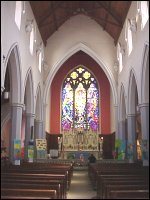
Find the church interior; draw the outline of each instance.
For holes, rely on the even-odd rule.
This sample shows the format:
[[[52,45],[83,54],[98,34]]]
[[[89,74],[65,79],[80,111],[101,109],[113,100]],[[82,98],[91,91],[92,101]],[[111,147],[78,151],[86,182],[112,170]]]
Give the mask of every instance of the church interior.
[[[1,1],[1,199],[139,199],[149,199],[149,1]]]

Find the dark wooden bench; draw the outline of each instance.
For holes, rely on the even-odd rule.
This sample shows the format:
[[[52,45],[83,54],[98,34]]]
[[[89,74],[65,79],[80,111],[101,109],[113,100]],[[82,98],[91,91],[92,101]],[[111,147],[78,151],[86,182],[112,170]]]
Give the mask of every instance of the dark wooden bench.
[[[113,191],[113,189],[110,193],[109,197],[111,198],[109,199],[149,199],[149,190],[117,190]]]
[[[36,196],[32,197],[34,196],[19,196],[11,195],[7,195],[5,196],[1,195],[1,199],[53,199],[49,197],[40,196],[42,197]]]
[[[106,176],[101,176],[100,178],[100,182],[98,183],[97,190],[97,196],[101,198],[105,195],[105,189],[107,186],[108,185],[118,185],[125,184],[123,185],[135,184],[137,185],[144,184],[148,185],[148,180],[147,180],[141,176],[138,177],[138,176],[127,175],[123,176],[119,175],[115,176],[115,175],[110,176],[108,175],[104,175]]]
[[[44,197],[48,198],[55,199],[57,198],[56,194],[56,190],[52,190],[48,189],[50,190],[46,189],[48,190],[42,189],[27,189],[21,188],[23,189],[17,188],[1,188],[1,195],[4,196],[15,196],[13,195],[21,197],[22,195],[22,197],[25,196],[40,197]]]
[[[124,184],[120,185],[121,184],[115,185],[109,185],[111,184],[107,185],[106,186],[104,194],[103,199],[108,199],[112,198],[110,196],[110,192],[112,191],[119,190],[117,191],[124,190],[148,190],[149,188],[149,186],[144,184],[136,184],[122,185]]]
[[[1,181],[3,186],[4,182],[5,184],[9,183],[14,184],[26,184],[39,184],[39,185],[43,184],[47,184],[48,186],[53,184],[54,185],[60,185],[60,190],[59,195],[61,195],[61,198],[66,198],[67,193],[66,182],[65,176],[61,175],[61,176],[52,174],[54,175],[51,176],[50,174],[46,175],[48,174],[26,174],[12,173],[6,174],[8,173],[2,173]]]

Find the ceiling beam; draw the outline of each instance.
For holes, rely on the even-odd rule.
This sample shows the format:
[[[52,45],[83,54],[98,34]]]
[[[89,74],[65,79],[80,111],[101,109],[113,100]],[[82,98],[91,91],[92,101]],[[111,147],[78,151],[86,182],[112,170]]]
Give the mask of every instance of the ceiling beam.
[[[106,28],[108,17],[109,13],[108,15],[108,11],[105,18],[105,20],[106,20],[104,25],[103,27],[104,31]],[[109,3],[108,7],[110,11],[111,9],[111,1],[107,2]]]
[[[89,16],[90,17],[95,20],[97,21],[101,21],[99,20],[106,22],[106,17],[104,20],[104,18],[92,16],[93,17]],[[107,19],[107,23],[114,25],[120,28],[122,28],[122,26],[116,23],[112,22],[108,20]],[[102,26],[102,25],[101,24],[101,26]]]
[[[41,20],[39,22],[39,27],[41,27],[43,23],[44,23],[46,19],[50,17],[55,11],[62,3],[63,2],[58,2],[60,3],[57,3],[55,7],[53,5],[53,10],[49,10],[49,12],[43,16]]]
[[[109,9],[110,8],[105,5],[107,4],[105,4],[101,1],[97,1],[97,3],[103,7],[114,19],[122,28],[123,24],[122,26],[122,20],[120,20],[120,16],[116,14],[116,13]]]
[[[57,20],[56,19],[54,6],[53,1],[48,2],[51,4],[51,10],[53,11],[54,10],[53,14],[52,12],[54,22],[55,30],[58,30]]]

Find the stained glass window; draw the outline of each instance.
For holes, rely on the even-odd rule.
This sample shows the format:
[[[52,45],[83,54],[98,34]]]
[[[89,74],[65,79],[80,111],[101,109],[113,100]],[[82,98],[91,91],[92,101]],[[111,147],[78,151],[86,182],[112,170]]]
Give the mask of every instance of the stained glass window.
[[[77,128],[84,129],[90,129],[93,131],[97,131],[99,127],[99,94],[98,85],[96,80],[92,74],[87,70],[81,66],[75,69],[75,70],[70,72],[66,78],[63,83],[62,92],[62,107],[61,124],[62,130],[66,130],[79,129]]]

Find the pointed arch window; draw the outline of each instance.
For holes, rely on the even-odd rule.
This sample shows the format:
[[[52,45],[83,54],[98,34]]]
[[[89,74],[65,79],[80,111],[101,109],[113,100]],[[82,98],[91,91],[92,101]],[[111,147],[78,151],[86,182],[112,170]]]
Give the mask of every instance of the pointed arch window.
[[[127,43],[128,55],[129,56],[131,54],[133,47],[132,35],[131,26],[131,20],[129,19],[127,19],[126,22],[125,35],[125,39]]]
[[[144,28],[149,18],[149,14],[148,1],[137,1],[137,12],[141,17],[141,30]]]
[[[22,8],[22,2],[20,1],[16,1],[16,5],[15,14],[15,22],[19,30],[20,30],[21,22]]]
[[[74,129],[84,129],[88,130],[97,131],[99,128],[99,94],[98,85],[96,80],[92,74],[82,66],[79,66],[73,71],[69,73],[63,83],[62,90],[62,107],[61,122],[61,126],[62,130],[67,131]]]
[[[121,45],[122,44],[118,43],[117,50],[117,58],[119,62],[119,72],[121,72],[123,68],[123,65],[122,58],[123,60],[122,56]]]

